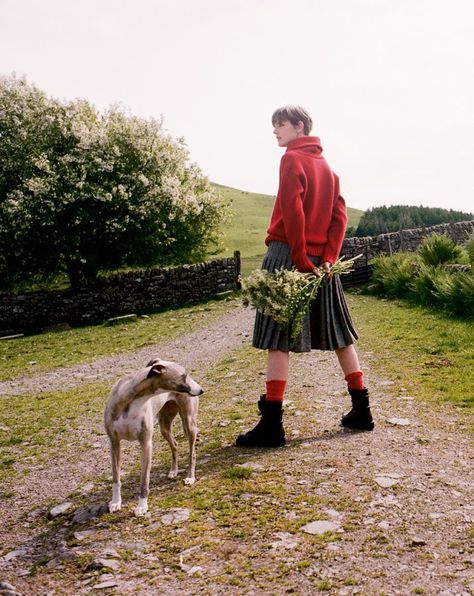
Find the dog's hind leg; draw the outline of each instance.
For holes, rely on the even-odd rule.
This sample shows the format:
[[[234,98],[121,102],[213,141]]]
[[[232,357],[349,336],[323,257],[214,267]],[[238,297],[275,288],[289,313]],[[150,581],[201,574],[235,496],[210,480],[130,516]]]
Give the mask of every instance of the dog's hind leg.
[[[140,495],[138,504],[135,510],[135,516],[142,516],[146,514],[148,510],[148,500],[150,477],[152,457],[152,436],[147,434],[140,442],[141,444],[141,467],[140,490]]]
[[[121,453],[120,439],[114,437],[110,437],[110,445],[112,469],[112,499],[109,503],[109,510],[111,514],[121,509],[121,488],[120,475]]]
[[[195,480],[196,452],[195,447],[198,430],[196,420],[196,414],[193,412],[182,413],[181,416],[185,433],[188,439],[189,447],[188,468],[188,472],[184,482],[189,485],[194,484]]]
[[[175,478],[178,474],[178,466],[177,443],[172,433],[171,426],[172,428],[172,423],[178,412],[178,405],[173,401],[168,401],[159,412],[159,422],[161,433],[164,439],[169,443],[171,451],[171,465],[168,478]]]

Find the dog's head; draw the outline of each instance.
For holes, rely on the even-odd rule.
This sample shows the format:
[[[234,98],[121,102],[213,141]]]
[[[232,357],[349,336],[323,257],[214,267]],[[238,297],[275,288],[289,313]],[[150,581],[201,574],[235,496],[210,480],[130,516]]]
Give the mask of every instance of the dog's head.
[[[148,370],[147,377],[152,383],[156,383],[159,388],[170,391],[189,394],[193,396],[197,396],[202,394],[203,390],[200,385],[193,380],[184,367],[174,362],[157,359],[153,359],[147,365]]]

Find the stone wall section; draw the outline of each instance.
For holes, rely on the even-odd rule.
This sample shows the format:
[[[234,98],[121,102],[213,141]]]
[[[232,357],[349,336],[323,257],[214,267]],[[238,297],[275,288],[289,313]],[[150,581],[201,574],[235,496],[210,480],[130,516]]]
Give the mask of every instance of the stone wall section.
[[[362,257],[355,261],[354,272],[342,277],[344,285],[350,285],[367,281],[370,277],[371,268],[369,264],[374,257],[380,255],[389,255],[399,252],[415,252],[424,238],[433,234],[447,234],[456,244],[463,244],[474,230],[474,220],[438,225],[404,230],[371,237],[354,237],[345,239],[340,254],[346,258],[351,258],[362,253]]]
[[[38,331],[44,328],[64,323],[75,325],[97,324],[112,317],[133,313],[140,314],[151,312],[165,306],[175,306],[208,298],[219,293],[233,290],[239,287],[238,277],[240,273],[240,255],[237,251],[232,258],[226,258],[203,263],[170,268],[156,268],[129,272],[98,279],[93,285],[85,286],[79,290],[39,291],[16,294],[12,293],[0,293],[0,330],[2,335],[13,333]]]

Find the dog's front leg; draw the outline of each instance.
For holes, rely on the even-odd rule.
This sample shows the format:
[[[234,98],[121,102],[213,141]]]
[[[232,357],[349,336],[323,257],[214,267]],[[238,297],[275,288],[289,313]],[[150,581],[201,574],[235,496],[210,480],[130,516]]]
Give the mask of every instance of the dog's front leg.
[[[184,483],[190,485],[194,484],[195,480],[195,476],[196,456],[195,446],[198,430],[194,417],[188,416],[185,420],[186,430],[187,438],[188,436],[189,448],[188,471],[186,478],[184,479]]]
[[[113,482],[112,487],[112,499],[109,503],[109,510],[111,514],[121,509],[121,487],[120,476],[121,450],[120,439],[110,437],[111,460],[112,466],[112,478]]]
[[[142,516],[146,514],[148,510],[148,499],[150,478],[152,454],[152,437],[147,437],[141,444],[142,449],[141,454],[141,470],[140,495],[138,505],[135,509],[135,516]]]

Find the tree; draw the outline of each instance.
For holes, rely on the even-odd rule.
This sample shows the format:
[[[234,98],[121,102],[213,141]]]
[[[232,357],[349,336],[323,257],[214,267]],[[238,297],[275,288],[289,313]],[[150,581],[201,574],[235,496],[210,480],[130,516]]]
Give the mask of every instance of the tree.
[[[50,98],[24,80],[11,77],[0,79],[0,271],[5,284],[35,274],[45,275],[66,271],[73,286],[95,278],[100,269],[111,269],[127,265],[175,264],[200,260],[219,240],[218,226],[226,211],[226,205],[196,165],[191,163],[183,140],[176,141],[162,131],[162,122],[132,117],[116,106],[101,115],[89,102],[82,100],[64,103]]]
[[[388,207],[384,206],[373,208],[366,211],[362,216],[354,235],[360,237],[367,236],[372,236],[384,233],[425,226],[432,226],[438,224],[470,220],[474,219],[473,214],[439,208],[397,205]]]

